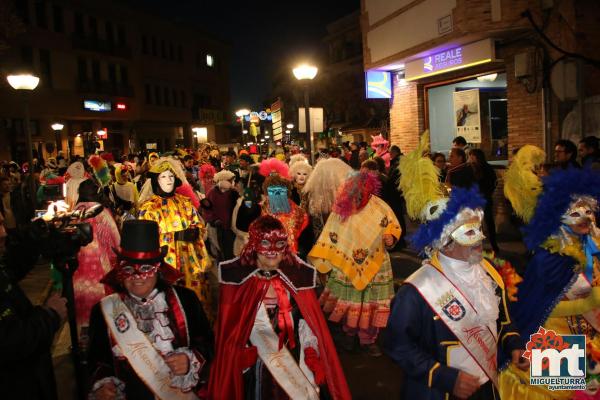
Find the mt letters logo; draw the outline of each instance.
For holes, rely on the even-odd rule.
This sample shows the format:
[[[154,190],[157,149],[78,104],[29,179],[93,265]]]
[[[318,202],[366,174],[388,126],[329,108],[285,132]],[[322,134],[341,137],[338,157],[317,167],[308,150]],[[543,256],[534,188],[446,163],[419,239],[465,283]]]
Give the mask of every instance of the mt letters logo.
[[[530,336],[530,340],[527,344],[523,357],[530,360],[530,385],[546,385],[549,390],[586,390],[586,335],[561,335],[551,330],[540,327],[537,333]]]

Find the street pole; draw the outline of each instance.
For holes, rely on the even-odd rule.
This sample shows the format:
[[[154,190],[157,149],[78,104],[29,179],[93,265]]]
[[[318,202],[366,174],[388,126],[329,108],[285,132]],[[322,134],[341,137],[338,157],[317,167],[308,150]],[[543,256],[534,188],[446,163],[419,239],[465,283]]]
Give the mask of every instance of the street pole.
[[[315,166],[314,145],[314,140],[311,128],[310,114],[309,109],[309,87],[306,83],[304,90],[304,97],[305,119],[305,123],[306,129],[309,139],[310,157],[311,161],[311,165]]]
[[[29,103],[27,98],[27,94],[23,92],[23,99],[25,116],[24,121],[24,127],[26,138],[26,148],[27,158],[29,165],[28,186],[33,209],[35,210],[36,206],[36,201],[35,184],[33,178],[33,166],[32,147],[32,143],[30,127]]]

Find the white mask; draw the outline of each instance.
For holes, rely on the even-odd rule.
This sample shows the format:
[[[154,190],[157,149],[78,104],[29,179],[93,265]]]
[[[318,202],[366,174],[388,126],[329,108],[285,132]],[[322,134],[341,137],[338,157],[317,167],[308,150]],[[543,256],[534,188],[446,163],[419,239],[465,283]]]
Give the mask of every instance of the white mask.
[[[159,174],[158,178],[158,182],[159,186],[163,192],[169,194],[174,190],[175,182],[175,178],[174,173],[169,170],[167,170]]]
[[[295,179],[296,181],[299,185],[303,185],[306,182],[308,174],[305,172],[297,172],[296,175]]]
[[[231,189],[232,187],[232,183],[229,181],[219,181],[217,184],[217,185],[222,192],[225,192]]]
[[[481,222],[474,222],[462,225],[453,232],[452,231],[451,237],[454,241],[460,245],[465,246],[472,246],[477,244],[481,242],[485,237],[481,229]]]

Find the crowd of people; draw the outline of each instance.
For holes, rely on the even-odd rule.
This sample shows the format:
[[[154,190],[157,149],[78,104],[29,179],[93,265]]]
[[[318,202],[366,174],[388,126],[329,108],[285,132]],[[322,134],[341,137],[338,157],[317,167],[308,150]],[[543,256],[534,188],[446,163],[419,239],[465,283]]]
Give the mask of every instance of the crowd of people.
[[[456,137],[448,153],[430,153],[427,133],[417,148],[405,155],[379,134],[369,143],[353,143],[316,153],[314,166],[296,145],[261,156],[244,150],[223,152],[211,145],[165,153],[130,154],[117,159],[109,153],[34,161],[33,166],[4,163],[0,180],[0,237],[4,255],[0,267],[0,352],[3,372],[0,387],[9,398],[55,398],[55,389],[49,347],[67,314],[66,299],[54,292],[42,306],[34,307],[15,284],[35,263],[37,239],[29,234],[33,217],[52,224],[57,216],[102,204],[103,210],[86,219],[94,234],[77,255],[78,268],[72,275],[78,342],[87,370],[84,389],[92,399],[152,398],[277,399],[351,398],[335,346],[350,351],[358,349],[373,357],[390,356],[405,371],[405,398],[495,398],[554,398],[523,378],[530,365],[524,353],[526,339],[543,326],[563,335],[574,331],[572,319],[579,316],[577,329],[590,338],[590,372],[600,360],[600,337],[593,322],[585,323],[600,305],[597,289],[600,236],[595,220],[600,187],[598,138],[588,136],[577,145],[567,140],[557,141],[552,165],[542,150],[529,145],[517,150],[504,178],[506,197],[524,224],[524,240],[532,255],[516,297],[514,274],[484,257],[483,240],[487,237],[495,258],[500,251],[494,221],[497,176],[481,149],[469,147],[463,137]],[[390,254],[409,245],[424,258],[423,265],[395,293]],[[407,240],[405,215],[421,224]],[[379,332],[387,327],[385,346],[380,348]]]

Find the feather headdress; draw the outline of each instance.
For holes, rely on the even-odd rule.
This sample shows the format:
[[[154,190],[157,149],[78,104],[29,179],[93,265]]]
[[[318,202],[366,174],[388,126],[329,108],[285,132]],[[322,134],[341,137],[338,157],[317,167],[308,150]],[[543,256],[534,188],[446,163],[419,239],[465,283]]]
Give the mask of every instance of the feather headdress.
[[[377,174],[371,171],[353,172],[339,189],[333,207],[333,211],[337,214],[341,216],[343,220],[358,212],[366,206],[371,196],[378,194],[381,188],[381,182]]]
[[[435,218],[420,225],[416,232],[409,237],[409,241],[414,249],[421,253],[427,253],[432,249],[440,248],[447,244],[451,233],[468,219],[474,216],[483,217],[483,213],[481,210],[485,205],[485,200],[481,195],[477,186],[473,185],[470,189],[456,188],[452,190],[450,198],[444,204],[441,213],[437,213]]]
[[[91,155],[88,160],[88,164],[92,167],[94,175],[101,187],[105,187],[110,185],[112,179],[111,177],[109,168],[105,159],[97,155]]]
[[[429,150],[429,131],[425,131],[422,135],[419,144],[416,149],[407,154],[400,159],[399,169],[401,174],[399,184],[399,188],[402,192],[406,202],[407,209],[407,213],[411,219],[418,220],[426,220],[424,212],[427,204],[436,202],[444,197],[443,191],[439,181],[439,171],[435,166],[430,158],[425,155]]]
[[[282,161],[275,158],[270,158],[265,160],[260,163],[259,172],[262,176],[267,177],[273,174],[277,174],[285,179],[289,179],[289,169],[286,163]]]
[[[580,169],[570,168],[566,170],[557,170],[542,179],[543,191],[539,197],[532,218],[528,225],[523,228],[524,241],[529,250],[533,250],[546,241],[546,239],[557,232],[562,224],[561,218],[569,208],[572,202],[579,197],[588,196],[594,199],[600,199],[600,174],[588,168]]]
[[[533,216],[538,198],[542,191],[542,182],[535,172],[536,168],[540,166],[544,161],[546,156],[543,150],[533,145],[524,145],[517,153],[514,157],[504,176],[504,193],[506,197],[510,202],[517,215],[522,218],[525,223],[528,223]]]

